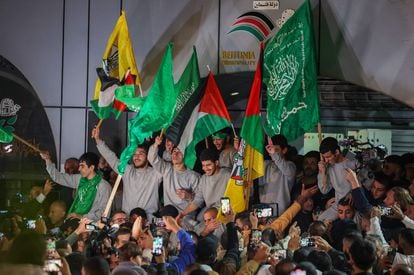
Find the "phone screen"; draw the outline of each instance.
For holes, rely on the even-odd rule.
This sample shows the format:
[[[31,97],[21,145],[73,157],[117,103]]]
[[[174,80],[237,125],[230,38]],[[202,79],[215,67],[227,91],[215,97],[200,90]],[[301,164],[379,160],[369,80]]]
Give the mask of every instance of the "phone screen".
[[[44,269],[45,272],[59,272],[62,265],[62,263],[61,259],[49,259],[45,261],[45,265],[43,269]]]
[[[225,197],[221,198],[221,209],[223,214],[229,213],[230,211],[230,199],[228,197]]]
[[[153,240],[153,248],[152,253],[155,255],[160,255],[162,254],[163,240],[161,236],[155,236]]]
[[[251,241],[252,243],[256,243],[257,244],[261,242],[262,232],[260,230],[254,229],[252,231]]]
[[[269,207],[267,208],[260,208],[256,210],[257,214],[258,219],[259,218],[270,217],[273,215],[273,208]]]
[[[95,225],[91,224],[86,224],[85,227],[87,230],[95,230],[96,229]]]
[[[27,220],[26,225],[27,228],[30,229],[35,229],[36,225],[36,220]]]

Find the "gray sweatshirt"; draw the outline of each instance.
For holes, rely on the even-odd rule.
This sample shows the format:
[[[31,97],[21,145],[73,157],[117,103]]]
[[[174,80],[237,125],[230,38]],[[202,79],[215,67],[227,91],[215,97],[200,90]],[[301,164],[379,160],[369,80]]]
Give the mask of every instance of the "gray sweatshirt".
[[[220,198],[223,197],[225,190],[227,186],[227,183],[231,175],[231,171],[226,168],[221,168],[218,174],[210,176],[202,175],[200,179],[198,187],[195,192],[195,196],[193,202],[199,207],[203,206],[202,205],[204,201],[207,208],[212,206],[216,207],[220,207]]]
[[[84,217],[94,221],[99,221],[104,211],[110,195],[111,191],[111,187],[108,182],[107,183],[103,178],[98,185],[98,189],[94,201],[90,210]],[[82,176],[79,174],[70,174],[62,173],[58,171],[53,163],[47,163],[46,169],[50,176],[53,181],[61,185],[77,189],[80,180]]]
[[[158,156],[158,147],[152,145],[149,150],[148,155],[148,159],[151,164],[155,170],[162,174],[163,178],[163,185],[164,205],[168,205],[170,204],[176,207],[180,212],[184,210],[190,202],[180,198],[176,193],[176,189],[184,189],[190,192],[194,192],[197,188],[199,181],[199,174],[189,169],[182,171],[178,171],[174,169],[172,163],[165,161]]]
[[[322,194],[326,194],[333,188],[335,191],[335,206],[339,200],[347,195],[351,190],[351,185],[346,179],[346,173],[345,169],[348,168],[355,170],[356,166],[356,162],[346,159],[340,163],[336,163],[333,165],[329,165],[326,170],[327,172],[326,187],[323,186],[322,175],[318,173],[318,186]]]
[[[219,157],[219,166],[223,168],[227,168],[232,169],[233,167],[233,160],[234,156],[237,152],[235,148],[231,147],[230,149],[224,150],[220,152]]]
[[[260,199],[261,203],[277,203],[278,207],[278,213],[273,213],[280,215],[289,207],[291,203],[291,199],[290,194],[294,184],[295,180],[295,176],[296,168],[294,163],[290,161],[284,160],[278,153],[274,153],[276,154],[271,155],[272,160],[265,161],[265,170],[264,185],[259,189]]]
[[[122,210],[129,214],[132,209],[139,207],[146,211],[147,215],[152,216],[152,214],[158,210],[158,204],[159,200],[158,189],[163,176],[151,167],[143,168],[136,168],[130,164],[126,166],[124,174],[122,178],[123,182]],[[106,160],[112,169],[118,174],[118,169],[119,159],[106,145],[103,141],[98,141],[97,146],[100,153]]]

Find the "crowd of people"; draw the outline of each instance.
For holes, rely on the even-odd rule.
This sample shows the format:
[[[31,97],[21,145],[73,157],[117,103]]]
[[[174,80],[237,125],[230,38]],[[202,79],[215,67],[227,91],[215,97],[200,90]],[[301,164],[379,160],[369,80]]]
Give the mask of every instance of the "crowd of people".
[[[367,165],[343,154],[335,138],[328,137],[322,140],[319,151],[311,151],[302,156],[289,144],[284,136],[278,135],[268,138],[265,150],[266,155],[264,176],[256,180],[251,186],[249,210],[235,214],[227,197],[223,199],[239,142],[237,137],[231,138],[224,130],[211,136],[214,145],[198,153],[201,170],[197,172],[185,166],[183,152],[168,140],[156,135],[150,143],[139,146],[124,171],[120,188],[111,197],[111,191],[118,173],[119,157],[105,144],[98,127],[91,132],[101,156],[91,152],[84,153],[79,159],[71,158],[65,162],[65,172],[59,172],[48,153],[41,153],[50,177],[42,186],[32,186],[29,201],[0,215],[1,235],[0,274],[40,274],[48,273],[76,274],[308,274],[414,274],[414,154],[389,155],[383,160],[373,160],[379,165]],[[48,201],[51,192],[58,185],[63,186],[59,200]],[[103,216],[109,200],[111,202],[110,215]]]

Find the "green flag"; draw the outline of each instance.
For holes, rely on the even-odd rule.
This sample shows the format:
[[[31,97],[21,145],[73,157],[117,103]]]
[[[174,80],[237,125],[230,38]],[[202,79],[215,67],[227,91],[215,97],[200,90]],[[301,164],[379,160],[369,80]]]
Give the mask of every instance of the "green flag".
[[[276,134],[282,134],[290,141],[294,140],[315,126],[319,121],[319,111],[315,54],[312,27],[310,4],[308,0],[306,1],[283,26],[275,36],[267,43],[264,54],[264,68],[263,81],[267,88],[267,109],[264,127],[267,135],[272,136]]]
[[[17,120],[17,116],[14,116],[7,120],[5,119],[1,119],[0,122],[0,142],[3,143],[10,143],[13,139],[13,133],[15,129],[14,128],[14,127],[10,125],[14,125]]]
[[[200,83],[200,75],[198,62],[196,49],[197,48],[193,47],[193,53],[190,59],[179,80],[174,87],[177,94],[177,101],[174,116],[175,118],[179,112],[180,112],[191,96],[198,87]]]
[[[167,127],[172,122],[177,96],[174,86],[173,73],[172,69],[173,65],[172,58],[172,42],[167,47],[167,48],[151,88],[140,111],[134,119],[130,120],[128,124],[129,128],[129,135],[130,143],[124,150],[121,155],[118,167],[119,171],[122,175],[128,162],[134,153],[138,145],[143,143],[147,137],[149,137],[155,132]]]

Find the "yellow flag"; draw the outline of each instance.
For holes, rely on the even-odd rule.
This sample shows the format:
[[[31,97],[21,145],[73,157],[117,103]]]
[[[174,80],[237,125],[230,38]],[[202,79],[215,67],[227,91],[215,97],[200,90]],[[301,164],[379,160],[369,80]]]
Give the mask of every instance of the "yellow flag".
[[[139,73],[137,68],[129,33],[125,13],[123,10],[122,13],[117,22],[108,40],[107,45],[105,51],[103,55],[103,68],[110,76],[118,78],[120,80],[124,79],[126,73],[129,68],[131,73],[135,78],[135,83],[137,86],[140,82]],[[97,79],[95,89],[94,99],[99,99],[99,94],[101,86],[101,83],[99,79]]]

